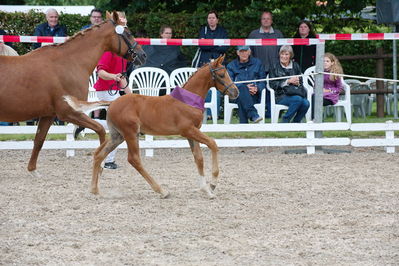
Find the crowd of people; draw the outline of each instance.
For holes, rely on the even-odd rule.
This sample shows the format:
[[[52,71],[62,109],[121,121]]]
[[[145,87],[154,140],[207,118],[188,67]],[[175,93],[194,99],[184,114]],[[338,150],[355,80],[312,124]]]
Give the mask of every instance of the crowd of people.
[[[309,108],[310,104],[307,98],[307,92],[302,83],[302,79],[295,75],[301,75],[308,68],[315,65],[316,51],[316,45],[296,45],[292,47],[286,46],[238,46],[236,50],[237,58],[229,62],[225,62],[232,81],[258,80],[267,77],[286,77],[290,78],[270,81],[270,87],[275,90],[276,103],[288,106],[288,110],[282,117],[282,122],[301,122]],[[241,94],[235,101],[238,106],[239,123],[257,122],[261,121],[263,116],[267,118],[271,117],[270,94],[266,87],[266,81],[237,84]],[[97,91],[99,99],[109,100],[110,96],[103,92],[113,84],[115,85],[115,92],[111,100],[119,96],[119,89],[125,87],[126,81],[125,76],[121,75],[127,69],[117,69],[113,66],[128,64],[119,64],[123,59],[107,51],[100,60],[97,67],[98,80],[94,87]],[[163,68],[169,75],[174,69],[187,66],[189,62],[178,46],[155,46],[148,45],[143,48],[147,55],[147,61],[143,66]],[[51,8],[46,11],[46,21],[35,28],[34,36],[67,36],[67,28],[59,23],[59,15],[56,9]],[[273,14],[269,11],[263,11],[260,17],[260,27],[249,32],[248,39],[269,39],[284,38],[284,34],[273,25]],[[210,10],[206,18],[206,24],[199,29],[198,39],[229,39],[228,31],[219,24],[219,14],[214,10]],[[227,52],[228,46],[199,46],[197,51],[191,63],[192,67],[198,68]],[[334,75],[324,75],[324,96],[323,105],[332,105],[336,103],[343,88],[340,77]],[[293,38],[315,38],[316,35],[311,23],[307,21],[300,21]],[[324,61],[325,71],[338,74],[342,73],[342,68],[336,57],[330,53],[326,53]],[[83,26],[82,31],[103,21],[103,12],[96,8],[91,11],[90,18],[90,24]],[[259,103],[261,92],[266,89],[266,114],[259,114],[253,105]],[[169,25],[163,25],[160,29],[160,38],[173,38],[173,28]],[[17,55],[10,45],[0,42],[0,55]],[[218,117],[220,115],[222,97],[218,91],[217,100]],[[147,37],[145,31],[137,32],[136,37]],[[127,22],[124,12],[118,12],[120,18]],[[45,44],[36,43],[32,46],[36,49]],[[210,92],[204,101],[209,102],[211,97]],[[210,110],[208,110],[208,119],[212,119]],[[99,114],[95,113],[93,118],[98,118]],[[83,128],[78,128],[77,135]],[[113,163],[112,158],[106,162]],[[6,32],[0,30],[0,35]]]

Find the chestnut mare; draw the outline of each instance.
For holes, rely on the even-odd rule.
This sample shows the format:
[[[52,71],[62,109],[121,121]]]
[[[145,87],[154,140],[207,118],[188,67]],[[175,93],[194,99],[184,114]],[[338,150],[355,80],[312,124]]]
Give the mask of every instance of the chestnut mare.
[[[107,12],[107,21],[76,34],[63,44],[46,46],[19,57],[7,56],[0,56],[0,121],[6,121],[11,122],[24,121],[34,118],[40,118],[34,142],[34,146],[28,166],[28,171],[33,175],[38,175],[36,171],[37,158],[49,129],[56,116],[61,120],[94,130],[98,134],[101,143],[105,142],[105,131],[103,127],[83,113],[75,111],[65,100],[71,98],[82,100],[87,100],[89,78],[103,53],[107,51],[111,51],[140,66],[145,60],[145,54],[128,30],[121,25],[116,11],[111,14]],[[104,105],[103,101],[89,104],[94,108]]]
[[[203,118],[203,100],[206,96],[210,87],[215,87],[224,94],[228,94],[230,98],[234,99],[238,97],[239,91],[230,78],[226,69],[222,64],[224,55],[199,69],[185,84],[181,90],[202,101],[202,107],[189,105],[174,97],[174,91],[171,95],[159,96],[147,96],[134,94],[124,95],[110,104],[107,115],[107,121],[111,138],[106,140],[95,152],[94,157],[91,192],[98,195],[98,181],[99,175],[102,171],[101,164],[107,155],[126,139],[128,149],[128,161],[147,181],[155,192],[160,193],[163,199],[170,194],[158,184],[147,172],[141,163],[138,138],[140,133],[155,135],[180,135],[188,139],[199,174],[200,189],[211,198],[215,197],[212,191],[216,187],[219,173],[218,158],[218,148],[214,140],[200,131]],[[199,143],[206,144],[212,153],[212,176],[211,186],[208,185],[204,176],[204,165],[202,152]]]

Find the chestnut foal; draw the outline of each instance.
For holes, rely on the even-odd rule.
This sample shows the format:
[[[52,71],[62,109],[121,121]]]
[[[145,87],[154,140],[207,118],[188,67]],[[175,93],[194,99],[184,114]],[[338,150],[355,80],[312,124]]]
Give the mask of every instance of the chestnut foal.
[[[101,164],[105,157],[126,139],[128,150],[128,161],[145,179],[156,193],[160,193],[162,198],[166,198],[170,194],[155,181],[143,167],[140,157],[139,144],[139,133],[155,135],[180,135],[188,139],[199,174],[200,189],[206,193],[210,198],[214,198],[213,191],[216,187],[219,173],[218,158],[218,148],[214,140],[200,131],[202,123],[204,107],[204,100],[210,87],[215,87],[224,94],[228,94],[232,100],[238,97],[239,91],[230,78],[226,69],[222,64],[224,55],[199,69],[185,84],[183,88],[175,88],[171,94],[159,97],[132,94],[121,97],[110,104],[107,115],[107,122],[109,127],[110,137],[95,151],[92,178],[91,193],[99,194],[98,179],[102,171]],[[202,152],[198,143],[206,144],[212,152],[212,180],[209,187],[204,176],[204,165]]]

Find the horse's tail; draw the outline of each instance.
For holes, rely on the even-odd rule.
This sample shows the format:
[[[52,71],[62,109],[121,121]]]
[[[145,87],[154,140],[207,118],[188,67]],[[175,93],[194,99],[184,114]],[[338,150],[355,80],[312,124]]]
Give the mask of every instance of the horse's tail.
[[[63,97],[64,99],[68,104],[70,106],[76,111],[86,113],[97,109],[101,109],[110,105],[112,101],[97,101],[91,102],[83,101],[79,100],[75,97],[67,95]]]

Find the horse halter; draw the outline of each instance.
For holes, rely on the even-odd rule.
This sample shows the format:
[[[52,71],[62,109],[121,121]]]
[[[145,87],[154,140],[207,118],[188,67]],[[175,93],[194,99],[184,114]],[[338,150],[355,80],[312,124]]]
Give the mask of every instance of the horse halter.
[[[132,60],[135,61],[137,57],[137,53],[135,51],[136,46],[138,45],[137,41],[134,41],[134,43],[132,45],[129,39],[132,35],[131,36],[130,32],[125,31],[125,27],[121,25],[115,25],[117,24],[113,21],[112,21],[115,26],[115,32],[117,33],[119,42],[119,52],[117,53],[120,53],[121,49],[121,36],[122,38],[127,46],[128,46],[128,49],[123,58],[127,59],[129,55],[130,57],[131,55]]]
[[[212,79],[221,84],[225,87],[225,88],[222,93],[224,95],[225,95],[227,91],[228,91],[230,87],[234,85],[234,83],[233,82],[227,85],[225,83],[222,79],[216,72],[222,69],[224,69],[226,70],[225,66],[223,66],[216,68],[213,69],[211,63],[209,63],[210,70],[212,77]]]

